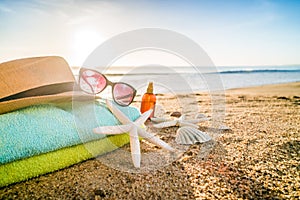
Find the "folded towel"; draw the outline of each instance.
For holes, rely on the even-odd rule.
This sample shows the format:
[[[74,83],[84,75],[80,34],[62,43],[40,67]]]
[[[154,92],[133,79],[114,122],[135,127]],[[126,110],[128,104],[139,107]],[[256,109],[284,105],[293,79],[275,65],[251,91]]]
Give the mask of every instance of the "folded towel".
[[[77,102],[74,107],[74,101],[73,104],[73,108],[71,103],[59,107],[52,105],[37,105],[18,110],[7,114],[0,115],[0,164],[2,164],[56,150],[62,148],[71,146],[98,139],[105,137],[104,135],[100,135],[92,133],[92,129],[98,126],[102,126],[115,125],[119,123],[118,121],[107,108],[99,103],[91,103]],[[134,120],[140,116],[139,111],[132,107],[119,107],[130,119]]]
[[[97,140],[83,144],[78,145],[61,149],[47,153],[38,155],[24,159],[1,165],[0,166],[0,188],[8,185],[14,183],[26,180],[30,178],[34,177],[61,169],[72,165],[88,159],[93,157],[113,150],[129,142],[129,137],[126,133],[121,135],[116,135]]]

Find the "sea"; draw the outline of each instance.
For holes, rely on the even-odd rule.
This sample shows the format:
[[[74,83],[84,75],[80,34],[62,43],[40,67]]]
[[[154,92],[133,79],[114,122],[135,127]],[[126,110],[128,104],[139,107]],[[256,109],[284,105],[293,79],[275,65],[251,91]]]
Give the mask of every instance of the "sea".
[[[109,80],[113,82],[124,82],[131,85],[137,89],[137,94],[144,94],[149,81],[154,83],[154,90],[156,94],[173,93],[208,92],[224,90],[234,88],[241,88],[271,84],[287,83],[300,81],[300,65],[276,66],[225,66],[219,67],[215,66],[211,67],[180,66],[152,66],[125,67],[118,67],[94,68],[98,71],[106,75]],[[78,67],[74,67],[73,71],[75,75],[78,75]]]

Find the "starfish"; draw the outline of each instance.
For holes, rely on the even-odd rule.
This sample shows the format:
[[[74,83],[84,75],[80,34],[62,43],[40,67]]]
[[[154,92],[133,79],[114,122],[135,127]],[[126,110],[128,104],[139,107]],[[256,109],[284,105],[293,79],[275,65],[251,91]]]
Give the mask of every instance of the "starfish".
[[[130,139],[130,143],[132,159],[134,167],[139,168],[140,168],[141,155],[140,150],[139,136],[153,143],[158,146],[170,151],[174,151],[174,149],[162,140],[157,137],[154,135],[148,132],[144,129],[141,127],[143,126],[145,121],[148,119],[152,112],[152,110],[150,110],[144,113],[137,119],[133,122],[122,112],[108,100],[106,100],[106,102],[107,106],[110,110],[115,116],[122,124],[123,125],[98,127],[94,129],[93,128],[94,133],[101,134],[118,134],[129,133]]]
[[[201,117],[195,119],[191,119],[189,120],[185,119],[185,115],[183,115],[179,118],[174,120],[161,120],[161,123],[156,124],[152,125],[156,128],[163,128],[177,126],[183,127],[181,126],[187,126],[191,127],[198,128],[198,125],[196,125],[197,123],[208,120],[207,118]]]

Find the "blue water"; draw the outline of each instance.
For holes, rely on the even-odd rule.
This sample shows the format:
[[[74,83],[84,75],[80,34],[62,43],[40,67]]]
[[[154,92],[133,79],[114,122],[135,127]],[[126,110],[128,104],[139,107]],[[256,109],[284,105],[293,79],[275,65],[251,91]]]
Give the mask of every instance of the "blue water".
[[[234,67],[184,67],[146,66],[133,68],[127,67],[112,67],[104,69],[96,68],[101,72],[107,75],[108,79],[115,81],[122,81],[130,84],[134,86],[140,94],[144,93],[148,82],[153,81],[155,85],[155,93],[162,93],[193,92],[204,91],[223,90],[233,88],[240,88],[270,84],[294,82],[300,81],[300,66],[264,66],[246,67],[248,66]]]
[[[273,66],[275,67],[270,66],[266,67],[264,66],[262,67],[223,67],[219,69],[219,73],[222,79],[223,83],[225,89],[236,88],[240,88],[254,86],[264,85],[268,84],[285,83],[300,81],[300,66]]]

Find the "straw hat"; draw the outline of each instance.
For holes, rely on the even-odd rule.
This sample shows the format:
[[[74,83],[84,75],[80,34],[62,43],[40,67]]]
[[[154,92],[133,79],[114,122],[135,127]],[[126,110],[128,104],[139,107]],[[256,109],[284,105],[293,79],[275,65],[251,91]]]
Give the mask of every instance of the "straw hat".
[[[55,56],[50,56],[48,57],[40,57],[20,59],[2,63],[0,65],[0,114],[12,111],[14,110],[32,105],[38,104],[59,103],[72,100],[73,95],[80,96],[87,96],[83,93],[78,91],[74,94],[73,87],[74,89],[75,80],[71,70],[68,64],[63,58]]]

